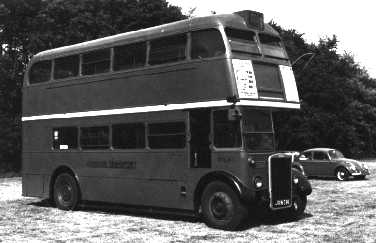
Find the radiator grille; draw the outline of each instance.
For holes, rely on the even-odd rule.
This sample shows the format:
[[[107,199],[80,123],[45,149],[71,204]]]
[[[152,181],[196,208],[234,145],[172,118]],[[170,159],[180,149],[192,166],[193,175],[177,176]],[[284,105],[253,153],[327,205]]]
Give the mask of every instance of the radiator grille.
[[[291,176],[291,156],[283,154],[277,155],[272,155],[269,163],[269,180],[270,202],[270,207],[273,209],[286,208],[291,206],[292,193]]]

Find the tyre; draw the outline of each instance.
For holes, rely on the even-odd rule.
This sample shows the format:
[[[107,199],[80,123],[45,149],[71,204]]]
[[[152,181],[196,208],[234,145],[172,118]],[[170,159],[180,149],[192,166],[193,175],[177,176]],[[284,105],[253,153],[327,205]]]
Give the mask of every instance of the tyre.
[[[344,181],[348,180],[349,176],[349,172],[347,171],[348,170],[342,167],[341,167],[337,169],[335,173],[336,175],[336,179],[339,181]]]
[[[54,202],[57,208],[64,210],[72,210],[76,209],[77,206],[79,201],[79,190],[78,185],[75,179],[71,174],[67,173],[61,173],[63,174],[59,174],[55,180],[53,190],[53,196]]]
[[[248,215],[248,211],[241,201],[238,195],[230,186],[225,183],[219,181],[215,181],[208,184],[204,190],[202,195],[201,202],[202,213],[204,221],[207,225],[211,227],[216,228],[227,230],[233,230],[237,229]]]
[[[294,219],[298,219],[301,218],[304,213],[306,207],[307,201],[307,196],[305,195],[294,194],[292,198],[292,206],[289,211],[290,215],[290,218]]]

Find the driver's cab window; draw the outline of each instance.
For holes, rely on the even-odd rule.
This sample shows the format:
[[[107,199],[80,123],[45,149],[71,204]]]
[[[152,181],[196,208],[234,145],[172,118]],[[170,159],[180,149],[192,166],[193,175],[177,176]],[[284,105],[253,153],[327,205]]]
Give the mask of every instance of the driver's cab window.
[[[322,152],[314,152],[313,157],[315,160],[329,160],[329,158],[327,154],[328,153]]]

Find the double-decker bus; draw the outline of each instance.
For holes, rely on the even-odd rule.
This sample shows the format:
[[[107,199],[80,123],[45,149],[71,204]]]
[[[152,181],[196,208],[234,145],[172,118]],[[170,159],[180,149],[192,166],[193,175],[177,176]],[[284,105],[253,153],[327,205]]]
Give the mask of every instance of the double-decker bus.
[[[269,25],[264,23],[262,13],[246,10],[238,13],[194,18],[45,51],[33,56],[25,74],[23,92],[23,114],[22,191],[24,196],[49,198],[62,210],[74,210],[81,201],[96,201],[170,210],[198,215],[210,226],[223,229],[236,229],[247,217],[252,217],[253,209],[261,205],[273,210],[284,211],[295,217],[303,214],[311,188],[307,180],[291,169],[291,156],[284,154],[275,154],[275,143],[272,116],[272,111],[278,109],[300,109],[299,98],[291,65],[278,33]]]

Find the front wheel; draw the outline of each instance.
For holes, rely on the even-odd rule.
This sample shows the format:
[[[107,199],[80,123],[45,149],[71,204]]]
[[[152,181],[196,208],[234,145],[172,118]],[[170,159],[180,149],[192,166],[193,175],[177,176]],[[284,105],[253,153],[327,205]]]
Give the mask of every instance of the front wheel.
[[[300,218],[304,213],[306,207],[307,201],[307,196],[305,195],[294,194],[292,198],[292,206],[290,209],[291,218],[296,219]]]
[[[70,174],[66,173],[63,173],[58,175],[54,183],[53,194],[54,201],[57,207],[58,208],[64,210],[73,210],[77,207],[79,200],[79,189],[76,181],[74,177]]]
[[[336,172],[336,177],[338,181],[344,181],[348,180],[349,176],[349,173],[345,168],[341,167],[337,169]]]
[[[241,202],[239,197],[235,191],[231,187],[225,183],[218,181],[214,181],[207,185],[207,186],[204,190],[203,195],[201,199],[201,204],[203,217],[206,224],[211,227],[216,228],[228,230],[234,230],[238,228],[243,221],[248,215],[248,211],[245,206]]]

